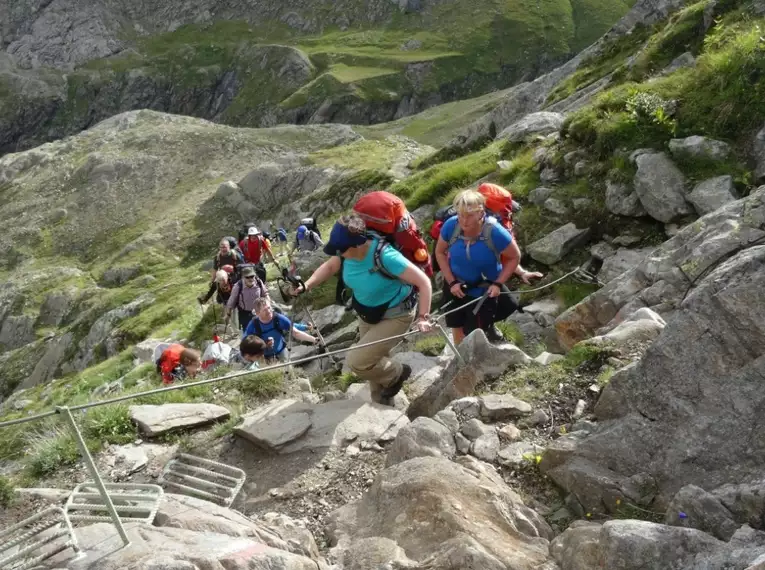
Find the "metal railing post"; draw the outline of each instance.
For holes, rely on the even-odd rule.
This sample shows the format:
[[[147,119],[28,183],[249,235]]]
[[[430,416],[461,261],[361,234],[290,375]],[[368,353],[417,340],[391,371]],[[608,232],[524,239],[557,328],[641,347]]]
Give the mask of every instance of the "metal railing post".
[[[444,328],[440,323],[436,323],[436,326],[444,337],[446,342],[455,355],[463,366],[465,364],[465,360],[459,352],[456,346]]]
[[[130,545],[130,540],[127,535],[121,520],[107,491],[91,455],[69,408],[65,406],[56,407],[57,412],[65,417],[74,435],[81,452],[82,456],[108,511],[113,523],[125,546]]]

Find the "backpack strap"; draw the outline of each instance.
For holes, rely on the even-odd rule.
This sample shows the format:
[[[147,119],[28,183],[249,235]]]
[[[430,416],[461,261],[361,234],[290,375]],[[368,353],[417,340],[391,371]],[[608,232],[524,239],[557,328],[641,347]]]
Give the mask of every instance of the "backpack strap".
[[[263,331],[262,328],[260,321],[258,318],[253,318],[252,321],[251,321],[254,327],[255,335],[262,338]]]
[[[398,281],[399,277],[395,276],[385,268],[382,259],[382,253],[386,247],[391,247],[384,238],[380,238],[373,254],[373,268],[369,272],[376,272],[389,279]]]
[[[501,252],[497,248],[493,240],[493,229],[496,222],[494,218],[490,217],[487,217],[482,226],[481,234],[478,239],[479,241],[483,241],[494,255],[498,262],[501,256]],[[455,244],[459,239],[466,240],[458,223],[457,222],[448,242],[449,247]],[[470,259],[470,254],[469,249],[466,245],[466,254],[469,261]]]

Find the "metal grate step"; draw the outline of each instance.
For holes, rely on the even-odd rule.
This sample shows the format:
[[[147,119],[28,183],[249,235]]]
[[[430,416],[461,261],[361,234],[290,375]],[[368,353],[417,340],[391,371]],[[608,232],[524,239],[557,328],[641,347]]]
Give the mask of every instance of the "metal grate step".
[[[57,507],[50,507],[6,529],[0,531],[0,570],[26,570],[36,567],[46,560],[69,548],[78,553],[79,549],[70,521],[64,509]]]
[[[119,516],[123,521],[152,523],[158,510],[164,491],[160,486],[148,484],[114,483],[104,483],[105,487]],[[96,486],[93,482],[86,482],[77,486],[70,496],[64,510],[71,521],[100,522],[107,522],[111,521],[107,507],[101,497]]]
[[[240,491],[246,479],[246,473],[241,469],[207,459],[181,453],[177,455],[167,463],[159,479],[159,483],[167,487],[172,487],[190,495],[217,503],[227,507],[231,505]]]

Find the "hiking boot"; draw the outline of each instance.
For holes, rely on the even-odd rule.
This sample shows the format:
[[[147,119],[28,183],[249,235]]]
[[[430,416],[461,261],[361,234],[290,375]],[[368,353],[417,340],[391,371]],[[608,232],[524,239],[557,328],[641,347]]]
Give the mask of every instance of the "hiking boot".
[[[410,377],[412,370],[410,366],[403,364],[402,367],[402,372],[394,384],[385,388],[381,392],[381,401],[388,399],[392,400],[401,390],[406,380]]]
[[[506,340],[501,331],[494,325],[493,325],[488,328],[485,331],[486,336],[489,341],[493,343],[504,342]]]

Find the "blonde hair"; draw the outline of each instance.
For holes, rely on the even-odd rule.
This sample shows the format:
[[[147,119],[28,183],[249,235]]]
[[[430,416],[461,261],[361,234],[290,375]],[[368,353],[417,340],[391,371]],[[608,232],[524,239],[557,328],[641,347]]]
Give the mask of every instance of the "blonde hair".
[[[223,283],[227,281],[228,281],[228,274],[226,271],[222,270],[218,270],[215,275],[215,281],[219,283]]]
[[[485,196],[474,190],[469,189],[459,193],[454,199],[453,206],[458,214],[464,214],[481,210],[483,210],[485,203]]]
[[[364,220],[359,215],[355,213],[350,213],[352,214],[345,215],[339,218],[338,222],[342,225],[348,228],[351,233],[358,234],[365,234],[366,230],[366,225]]]

